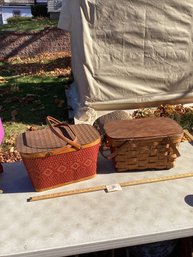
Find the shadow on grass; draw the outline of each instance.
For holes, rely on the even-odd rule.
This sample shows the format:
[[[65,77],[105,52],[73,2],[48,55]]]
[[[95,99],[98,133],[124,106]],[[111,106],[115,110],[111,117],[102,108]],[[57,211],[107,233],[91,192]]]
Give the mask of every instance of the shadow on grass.
[[[28,32],[26,35],[25,32],[24,32],[18,35],[17,32],[15,35],[15,32],[11,32],[13,37],[10,38],[10,32],[1,32],[2,36],[1,37],[1,52],[3,57],[1,58],[6,59],[19,55],[23,55],[20,53],[25,53],[26,50],[29,53],[27,54],[32,53],[33,55],[41,53],[44,48],[45,51],[45,45],[47,41],[46,41],[49,36],[53,35],[53,39],[55,35],[56,36],[60,38],[65,37],[67,42],[66,48],[65,46],[62,50],[69,51],[70,51],[69,47],[70,45],[70,41],[69,34],[59,29],[50,27],[47,27],[42,30],[36,33],[32,32]],[[20,39],[23,34],[24,38],[22,40]],[[14,28],[18,31],[19,28]],[[48,34],[51,33],[51,35]]]
[[[51,115],[60,120],[67,121],[68,119],[68,110],[65,92],[65,86],[67,86],[69,79],[57,79],[54,81],[43,81],[40,83],[34,79],[34,83],[20,82],[16,84],[14,79],[9,79],[9,85],[0,86],[0,115],[4,122],[13,121],[20,122],[28,124],[36,124],[38,125],[45,124],[45,120],[47,115]]]
[[[47,61],[47,63],[44,63],[40,61],[38,63],[36,59],[36,62],[24,63],[11,63],[5,62],[7,63],[2,63],[2,65],[0,65],[0,75],[5,77],[8,76],[13,75],[15,76],[23,74],[27,75],[44,73],[49,72],[56,72],[60,70],[61,75],[65,75],[65,70],[70,69],[71,65],[71,57],[69,56],[65,56],[67,57],[63,57],[52,60]]]

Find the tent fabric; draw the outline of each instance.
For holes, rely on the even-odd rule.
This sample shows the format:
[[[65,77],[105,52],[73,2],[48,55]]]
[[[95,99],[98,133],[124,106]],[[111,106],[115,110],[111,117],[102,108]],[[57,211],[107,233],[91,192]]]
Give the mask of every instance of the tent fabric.
[[[191,102],[193,99],[193,59],[192,54],[193,44],[192,40],[193,24],[193,0],[164,0],[160,1],[156,0],[63,0],[58,27],[71,33],[72,68],[77,90],[79,106],[91,108],[95,110],[105,110],[128,109],[143,106],[149,106],[167,102],[168,101],[175,103],[182,102]]]

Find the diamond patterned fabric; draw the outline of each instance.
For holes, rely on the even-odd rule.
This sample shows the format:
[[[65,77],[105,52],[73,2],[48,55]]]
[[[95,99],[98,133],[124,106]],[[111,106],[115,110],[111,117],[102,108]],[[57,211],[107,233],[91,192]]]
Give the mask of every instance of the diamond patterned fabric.
[[[99,144],[77,151],[76,151],[58,155],[48,157],[44,158],[23,158],[23,160],[33,185],[37,191],[44,190],[63,185],[66,183],[70,183],[89,178],[95,176],[96,172],[96,165],[98,156]]]

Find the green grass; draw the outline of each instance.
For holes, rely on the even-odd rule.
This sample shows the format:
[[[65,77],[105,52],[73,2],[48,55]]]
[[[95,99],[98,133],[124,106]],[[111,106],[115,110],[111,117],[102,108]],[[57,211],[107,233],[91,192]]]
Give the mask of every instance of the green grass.
[[[36,129],[45,125],[47,116],[49,115],[54,117],[59,120],[68,122],[68,109],[65,92],[65,89],[72,79],[70,73],[70,63],[71,59],[70,54],[64,53],[47,53],[39,56],[23,57],[17,56],[9,60],[0,62],[0,116],[2,119],[5,132],[5,136],[3,142],[0,146],[0,158],[2,162],[14,161],[20,159],[20,157],[14,155],[15,151],[15,140],[16,136],[32,127]],[[25,32],[40,31],[46,28],[56,27],[58,22],[47,18],[29,18],[27,19],[13,20],[8,24],[0,26],[0,33],[4,31],[21,32]]]
[[[71,58],[65,53],[56,53],[54,54],[36,56],[29,58],[16,58],[6,61],[0,63],[0,116],[2,119],[5,132],[4,140],[0,148],[0,158],[2,152],[7,152],[3,161],[10,161],[10,150],[15,152],[15,139],[17,135],[25,131],[31,127],[36,128],[36,129],[46,125],[46,117],[49,115],[54,117],[59,120],[68,122],[68,110],[65,90],[71,80],[70,69],[68,62],[65,61]]]
[[[35,124],[40,125],[44,123],[47,115],[53,116],[61,120],[68,120],[68,111],[66,107],[65,85],[68,83],[69,78],[62,78],[46,76],[7,76],[6,79],[6,83],[0,84],[0,96],[1,108],[2,110],[0,114],[4,122],[8,122],[13,121],[21,122],[25,124]]]
[[[0,27],[0,32],[6,31],[21,32],[37,31],[41,31],[42,30],[46,27],[56,27],[57,25],[57,21],[48,19],[49,18],[32,18],[31,20],[21,21],[20,21],[13,23],[2,25]]]
[[[6,83],[0,85],[0,115],[3,121],[5,133],[4,141],[0,147],[0,151],[8,151],[14,147],[15,149],[15,140],[16,136],[25,131],[30,127],[37,128],[35,129],[45,126],[46,122],[46,117],[50,115],[62,121],[68,121],[68,110],[66,100],[65,91],[65,87],[67,83],[68,85],[69,78],[62,78],[46,76],[10,76],[6,78]]]
[[[8,151],[13,147],[15,146],[15,140],[16,136],[20,134],[21,133],[25,132],[28,128],[28,124],[25,124],[21,122],[4,122],[3,125],[5,132],[5,136],[2,145],[0,147],[0,152],[3,151],[3,152]]]

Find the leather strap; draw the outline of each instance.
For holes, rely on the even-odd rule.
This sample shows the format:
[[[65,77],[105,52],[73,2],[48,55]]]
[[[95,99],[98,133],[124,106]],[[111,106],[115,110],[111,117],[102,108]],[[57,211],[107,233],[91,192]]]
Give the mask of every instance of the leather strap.
[[[71,128],[69,124],[65,124],[65,125],[56,119],[50,116],[47,116],[46,121],[49,127],[53,133],[65,142],[79,150],[80,149],[82,148],[80,144],[77,143],[77,137],[73,130]],[[75,138],[76,139],[72,140],[66,137],[62,134],[61,134],[54,128],[57,127],[62,127],[64,128],[65,126],[68,127],[75,137]],[[53,122],[54,126],[52,124]]]

